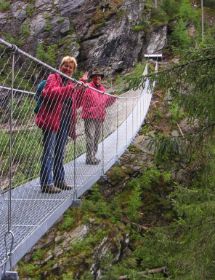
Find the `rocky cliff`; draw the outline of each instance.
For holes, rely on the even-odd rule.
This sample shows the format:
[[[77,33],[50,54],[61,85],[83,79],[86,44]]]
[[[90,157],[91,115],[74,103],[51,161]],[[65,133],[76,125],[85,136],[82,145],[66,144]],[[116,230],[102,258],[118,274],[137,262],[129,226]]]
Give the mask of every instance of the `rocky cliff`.
[[[63,55],[71,54],[78,58],[80,65],[83,70],[89,70],[92,66],[103,67],[110,73],[120,72],[131,67],[137,62],[142,60],[145,52],[156,52],[164,47],[166,40],[167,27],[163,26],[146,28],[146,23],[150,18],[150,10],[144,1],[118,0],[35,0],[28,1],[25,0],[21,1],[10,1],[10,5],[0,8],[0,23],[1,37],[17,45],[26,51],[44,60],[55,65]],[[50,62],[48,58],[48,54],[55,58]],[[41,56],[41,52],[44,52],[45,56]]]

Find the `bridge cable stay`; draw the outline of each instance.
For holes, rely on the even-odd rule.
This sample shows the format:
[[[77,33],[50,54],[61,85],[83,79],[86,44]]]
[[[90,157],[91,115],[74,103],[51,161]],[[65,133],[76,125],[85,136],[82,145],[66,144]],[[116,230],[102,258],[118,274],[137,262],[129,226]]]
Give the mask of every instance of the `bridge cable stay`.
[[[149,107],[151,98],[151,90],[149,90],[149,80],[145,81],[145,87],[140,87],[135,90],[131,90],[119,96],[96,90],[85,84],[67,76],[58,70],[28,54],[0,38],[0,161],[1,165],[0,176],[0,279],[7,279],[7,273],[13,274],[15,280],[19,278],[16,272],[11,272],[14,266],[31,248],[40,238],[62,215],[69,206],[79,203],[79,198],[114,164],[127,148],[137,133],[145,117]],[[44,155],[43,150],[44,143],[43,127],[39,128],[35,121],[37,117],[34,112],[35,104],[34,98],[37,85],[43,80],[47,80],[50,73],[58,73],[64,82],[65,94],[73,97],[62,102],[60,141],[66,141],[66,145],[63,159],[60,155],[64,152],[56,147],[56,161],[61,160],[63,164],[66,184],[72,188],[55,194],[42,192],[39,179],[45,177],[45,173],[41,166],[41,159]],[[86,130],[83,118],[83,107],[79,104],[78,97],[85,96],[88,89],[96,91],[104,102],[100,105],[103,109],[100,131],[100,138],[98,134],[98,143],[96,157],[101,160],[97,165],[86,164],[86,152],[89,147],[86,137]],[[44,103],[50,114],[54,115],[53,109],[58,100],[54,99]],[[100,114],[101,107],[97,108],[95,103],[94,114]],[[74,126],[68,126],[68,119],[72,116]],[[73,83],[73,89],[67,90],[68,83]],[[65,135],[69,134],[68,139]],[[67,114],[69,110],[69,118]]]

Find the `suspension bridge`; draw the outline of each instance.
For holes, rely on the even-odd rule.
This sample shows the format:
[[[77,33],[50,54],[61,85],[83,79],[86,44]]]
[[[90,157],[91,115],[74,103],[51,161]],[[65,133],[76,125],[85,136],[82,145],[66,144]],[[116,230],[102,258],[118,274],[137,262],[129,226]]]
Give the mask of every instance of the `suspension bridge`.
[[[80,198],[122,155],[134,138],[143,123],[150,104],[153,87],[150,87],[149,80],[145,81],[144,85],[135,90],[131,90],[119,96],[115,95],[117,101],[111,106],[107,107],[107,112],[105,120],[102,124],[102,131],[98,148],[97,156],[101,161],[96,165],[86,165],[86,137],[84,131],[84,124],[81,115],[82,108],[77,109],[77,121],[76,126],[77,136],[75,140],[69,138],[66,147],[64,162],[64,166],[67,184],[71,186],[71,190],[63,191],[57,194],[41,193],[39,178],[43,143],[41,129],[36,126],[34,110],[35,103],[34,96],[36,87],[42,79],[46,79],[50,73],[59,71],[31,56],[15,46],[0,38],[0,60],[1,64],[0,77],[0,161],[1,168],[0,173],[0,280],[7,275],[6,271],[11,271],[16,264],[62,215],[69,207],[78,204]],[[85,89],[87,88],[71,77],[72,82]],[[143,74],[149,73],[147,63]],[[157,70],[158,62],[154,70]]]

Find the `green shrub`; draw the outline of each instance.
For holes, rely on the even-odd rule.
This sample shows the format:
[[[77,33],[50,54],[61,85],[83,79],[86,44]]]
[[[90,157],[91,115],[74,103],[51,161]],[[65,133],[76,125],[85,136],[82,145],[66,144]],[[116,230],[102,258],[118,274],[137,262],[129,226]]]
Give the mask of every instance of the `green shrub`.
[[[65,231],[63,230],[67,230],[72,229],[70,228],[74,225],[75,219],[72,215],[71,213],[66,213],[64,216],[61,224],[59,224],[59,229]]]
[[[186,23],[181,19],[180,19],[175,27],[175,28],[172,33],[170,38],[172,45],[173,46],[174,46],[178,49],[183,48],[181,49],[185,49],[188,48],[191,44],[191,39],[188,34]]]
[[[172,102],[169,109],[171,113],[171,121],[174,125],[175,124],[179,122],[183,119],[184,115],[184,113],[178,103],[174,102]]]
[[[37,266],[31,263],[28,263],[20,262],[20,269],[19,271],[21,275],[22,273],[26,275],[32,279],[40,279],[38,278],[39,276],[38,277],[39,272],[37,270]]]
[[[40,261],[44,258],[45,252],[46,251],[40,248],[36,250],[35,250],[32,255],[32,259],[35,261]]]
[[[24,22],[21,26],[21,33],[25,38],[29,36],[30,34],[30,29],[29,22]]]
[[[178,15],[180,6],[180,1],[176,0],[163,0],[161,4],[161,10],[162,8],[165,13],[166,13],[168,17],[172,19]]]
[[[128,85],[128,89],[134,88],[132,89],[134,89],[139,87],[140,85],[141,79],[142,81],[142,76],[145,66],[145,64],[143,63],[140,63],[136,64],[133,70],[132,71],[132,72],[125,76],[125,81]]]
[[[155,149],[155,158],[156,162],[164,165],[166,163],[174,159],[175,160],[183,156],[185,151],[184,150],[182,145],[181,144],[181,139],[178,137],[172,137],[166,136],[162,134],[160,134],[151,140],[151,145],[154,145]]]
[[[26,12],[28,16],[28,17],[32,17],[34,13],[35,8],[34,7],[32,4],[28,4],[26,8]]]
[[[140,218],[141,217],[140,212],[140,208],[142,204],[141,196],[142,194],[141,190],[141,186],[137,184],[133,187],[133,188],[129,197],[127,204],[127,211],[126,211],[128,218],[132,221],[137,222]]]
[[[19,47],[22,47],[24,43],[24,39],[20,37],[15,36],[17,37],[15,37],[11,34],[8,32],[3,32],[1,33],[3,38],[8,42],[11,44],[14,44]]]
[[[4,12],[10,9],[10,2],[6,0],[0,0],[0,12]]]
[[[46,46],[42,44],[38,44],[37,46],[36,53],[37,58],[38,58],[44,62],[49,64],[53,66],[57,65],[56,64],[57,58],[57,48],[58,48],[56,44],[51,45],[47,46]]]
[[[23,99],[16,102],[16,103],[13,107],[13,118],[16,119],[17,123],[21,124],[25,124],[30,122],[34,123],[34,109],[35,105],[34,100],[31,99],[33,98],[23,98]]]
[[[215,1],[213,0],[204,0],[204,6],[212,8],[215,8]]]
[[[147,28],[146,27],[145,25],[136,25],[132,27],[132,30],[136,32],[143,31]]]
[[[163,9],[152,9],[151,14],[151,23],[154,27],[158,27],[164,25],[168,23],[168,19],[169,19],[167,14],[166,13]]]
[[[0,156],[5,155],[7,155],[8,151],[7,147],[9,147],[9,137],[10,139],[9,133],[4,132],[0,132],[0,149],[1,153]]]
[[[189,0],[181,0],[181,4],[179,10],[179,15],[184,21],[185,22],[189,23],[190,22],[197,24],[198,24],[199,20],[199,12],[195,9],[192,6]]]

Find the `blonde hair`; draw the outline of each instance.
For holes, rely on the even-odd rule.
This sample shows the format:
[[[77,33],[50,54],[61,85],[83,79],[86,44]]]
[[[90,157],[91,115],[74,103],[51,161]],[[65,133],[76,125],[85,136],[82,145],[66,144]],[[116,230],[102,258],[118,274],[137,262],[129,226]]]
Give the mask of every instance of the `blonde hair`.
[[[77,66],[77,62],[75,58],[70,56],[67,56],[63,57],[62,61],[61,59],[60,68],[64,63],[68,62],[66,63],[72,63],[74,66],[74,70],[76,70]]]

